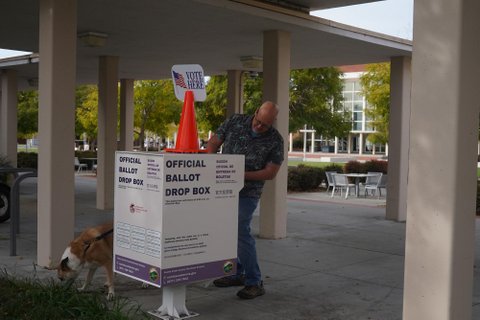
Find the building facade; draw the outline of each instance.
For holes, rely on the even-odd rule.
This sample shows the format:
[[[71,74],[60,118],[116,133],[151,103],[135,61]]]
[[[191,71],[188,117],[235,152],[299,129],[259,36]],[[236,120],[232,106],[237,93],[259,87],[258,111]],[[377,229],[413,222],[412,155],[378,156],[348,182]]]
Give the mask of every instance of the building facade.
[[[343,72],[343,89],[342,93],[343,97],[344,112],[349,112],[351,115],[352,127],[347,137],[336,137],[333,139],[325,139],[321,136],[316,134],[314,129],[307,126],[297,134],[297,139],[303,139],[304,151],[312,153],[321,152],[350,154],[367,155],[387,155],[388,146],[383,144],[374,144],[368,139],[369,135],[375,132],[372,122],[366,111],[370,107],[362,93],[360,78],[366,69],[366,65],[353,65],[351,66],[343,66],[338,68]],[[293,143],[291,150],[293,152]]]

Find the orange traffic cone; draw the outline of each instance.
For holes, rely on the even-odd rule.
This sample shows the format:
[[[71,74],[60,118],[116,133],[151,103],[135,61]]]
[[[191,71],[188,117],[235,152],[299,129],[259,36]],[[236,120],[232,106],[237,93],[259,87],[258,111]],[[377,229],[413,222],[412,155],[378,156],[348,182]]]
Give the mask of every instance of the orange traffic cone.
[[[188,90],[185,94],[184,102],[178,131],[175,149],[165,149],[166,152],[183,153],[198,153],[205,151],[199,149],[198,134],[195,115],[194,104],[194,96],[192,91]]]

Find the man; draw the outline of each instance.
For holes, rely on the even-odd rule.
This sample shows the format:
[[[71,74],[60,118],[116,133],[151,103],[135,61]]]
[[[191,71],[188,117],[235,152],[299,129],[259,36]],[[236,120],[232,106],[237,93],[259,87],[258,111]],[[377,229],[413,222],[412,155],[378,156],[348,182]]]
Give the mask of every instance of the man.
[[[268,101],[263,103],[253,116],[236,114],[225,121],[207,143],[207,151],[215,154],[223,143],[222,153],[229,154],[245,154],[245,181],[244,186],[239,195],[238,242],[238,262],[236,275],[215,280],[214,283],[217,287],[246,286],[241,290],[236,295],[244,299],[252,299],[265,294],[256,252],[255,241],[250,231],[251,220],[260,198],[265,180],[271,180],[275,177],[284,159],[283,139],[278,131],[272,126],[279,111],[278,106],[272,102]]]

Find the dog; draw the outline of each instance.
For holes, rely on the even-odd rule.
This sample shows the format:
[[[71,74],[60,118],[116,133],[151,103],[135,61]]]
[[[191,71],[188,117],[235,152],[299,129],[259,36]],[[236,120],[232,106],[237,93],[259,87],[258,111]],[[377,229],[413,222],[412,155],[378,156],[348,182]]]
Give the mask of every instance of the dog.
[[[107,299],[112,300],[114,296],[113,267],[113,221],[101,225],[84,230],[78,237],[73,240],[65,250],[62,256],[61,261],[57,268],[57,275],[60,280],[67,280],[74,281],[85,267],[89,270],[83,286],[77,290],[81,291],[85,290],[92,280],[97,268],[102,267],[106,270],[107,277],[107,281],[105,285],[108,289]]]

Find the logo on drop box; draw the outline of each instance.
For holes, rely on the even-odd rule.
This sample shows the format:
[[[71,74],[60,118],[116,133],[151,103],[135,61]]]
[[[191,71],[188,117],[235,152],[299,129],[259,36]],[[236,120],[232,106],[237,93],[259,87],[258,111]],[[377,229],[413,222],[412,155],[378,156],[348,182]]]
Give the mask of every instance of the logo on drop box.
[[[129,211],[131,214],[140,213],[145,213],[148,211],[144,207],[136,205],[133,203],[132,202],[129,206]]]
[[[225,262],[223,266],[223,270],[225,274],[228,274],[232,272],[233,268],[234,265],[232,261],[229,261]]]
[[[159,273],[157,269],[153,267],[151,269],[150,267],[149,273],[149,277],[152,282],[156,282],[159,278]]]

